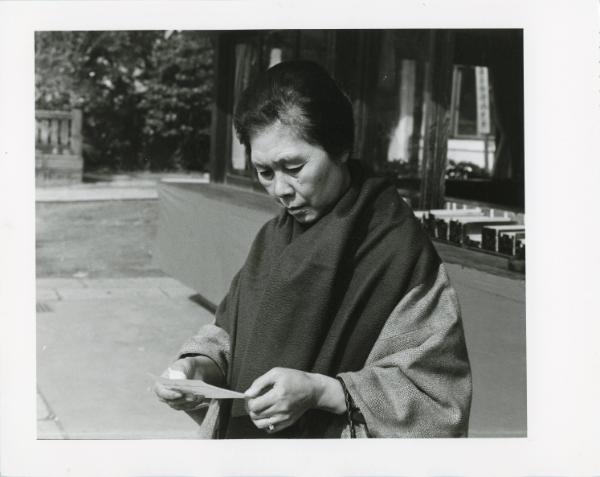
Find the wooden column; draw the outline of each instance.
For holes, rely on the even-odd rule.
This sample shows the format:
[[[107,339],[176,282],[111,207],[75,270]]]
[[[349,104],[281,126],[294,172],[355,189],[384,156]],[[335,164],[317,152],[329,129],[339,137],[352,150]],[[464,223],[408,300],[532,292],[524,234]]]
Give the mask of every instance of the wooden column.
[[[213,91],[214,97],[212,111],[211,131],[210,160],[211,182],[224,182],[227,161],[230,159],[230,137],[229,139],[231,112],[233,107],[232,102],[232,66],[233,51],[231,34],[227,32],[215,32],[214,37],[214,59],[213,68],[214,72]]]
[[[443,208],[445,188],[445,172],[447,161],[447,147],[450,123],[450,106],[453,64],[454,40],[454,32],[445,30],[430,31],[428,42],[428,48],[429,52],[425,67],[424,102],[424,121],[425,125],[423,161],[422,165],[419,209]]]
[[[357,64],[362,69],[357,69],[354,83],[353,100],[353,109],[355,120],[355,132],[354,155],[364,162],[367,155],[366,144],[366,136],[368,113],[368,109],[366,97],[367,91],[366,80],[367,69],[365,65],[368,54],[367,49],[368,48],[367,41],[368,32],[359,32],[358,35],[356,49]]]
[[[423,112],[424,114],[423,101],[424,63],[422,60],[418,60],[416,64],[416,76],[415,83],[416,85],[415,92],[413,118],[413,129],[410,141],[409,161],[411,173],[418,176],[419,170],[419,165],[421,138],[421,131],[423,120]]]
[[[375,124],[374,119],[375,114],[374,107],[374,95],[376,91],[377,78],[379,67],[379,53],[381,42],[381,32],[376,30],[359,31],[358,46],[356,53],[358,82],[353,103],[356,122],[355,155],[368,167],[377,171],[380,167],[380,163],[386,159],[377,156],[374,151]]]
[[[82,109],[73,109],[72,112],[71,135],[71,145],[72,153],[82,160]]]

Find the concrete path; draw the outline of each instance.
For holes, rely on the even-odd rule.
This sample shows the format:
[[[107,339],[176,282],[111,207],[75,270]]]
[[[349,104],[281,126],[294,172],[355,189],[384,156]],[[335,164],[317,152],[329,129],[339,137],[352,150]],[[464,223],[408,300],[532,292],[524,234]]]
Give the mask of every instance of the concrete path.
[[[38,279],[37,284],[37,373],[38,395],[38,439],[87,439],[196,438],[197,425],[186,415],[173,410],[158,401],[151,390],[152,380],[146,373],[160,374],[172,360],[181,343],[201,325],[212,321],[214,316],[188,298],[194,291],[167,277],[135,279]]]
[[[525,437],[527,433],[526,338],[525,295],[525,281],[503,277],[454,264],[445,264],[453,285],[457,292],[461,307],[467,345],[471,364],[473,381],[473,397],[471,409],[469,432],[469,437]]]

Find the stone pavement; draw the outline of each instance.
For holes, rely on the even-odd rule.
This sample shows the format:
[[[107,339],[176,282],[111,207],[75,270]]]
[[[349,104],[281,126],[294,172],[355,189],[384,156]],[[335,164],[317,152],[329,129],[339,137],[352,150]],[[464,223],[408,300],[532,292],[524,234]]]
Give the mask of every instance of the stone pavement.
[[[453,286],[457,292],[461,308],[464,328],[471,366],[473,382],[473,397],[470,416],[469,437],[525,437],[527,433],[527,404],[525,286],[525,281],[502,277],[459,265],[445,263]]]
[[[213,315],[188,298],[196,292],[167,277],[112,279],[41,278],[37,280],[37,375],[38,397],[38,439],[89,439],[192,438],[196,437],[197,426],[187,415],[174,411],[157,400],[152,391],[152,380],[147,373],[160,374],[172,359],[181,343],[201,325],[212,321]]]

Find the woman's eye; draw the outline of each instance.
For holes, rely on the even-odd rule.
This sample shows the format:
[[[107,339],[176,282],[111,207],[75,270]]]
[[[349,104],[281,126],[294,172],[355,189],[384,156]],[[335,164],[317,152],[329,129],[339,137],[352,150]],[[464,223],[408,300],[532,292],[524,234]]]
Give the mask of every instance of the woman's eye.
[[[264,170],[260,170],[262,171],[257,171],[258,175],[262,178],[266,180],[270,180],[271,179],[273,175],[272,171]]]
[[[288,167],[286,169],[287,172],[291,174],[296,174],[300,172],[303,167],[301,164],[300,166]]]

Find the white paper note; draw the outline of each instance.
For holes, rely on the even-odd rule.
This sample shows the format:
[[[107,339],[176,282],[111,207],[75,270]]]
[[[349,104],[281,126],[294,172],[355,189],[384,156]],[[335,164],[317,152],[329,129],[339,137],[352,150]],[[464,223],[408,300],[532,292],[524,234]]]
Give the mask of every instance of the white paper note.
[[[169,388],[175,390],[180,391],[186,394],[200,395],[212,399],[244,399],[245,395],[241,393],[229,390],[208,384],[201,380],[177,379],[171,379],[157,376],[150,374],[156,381]]]

